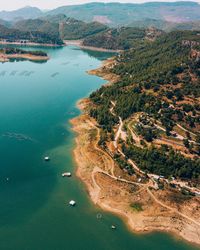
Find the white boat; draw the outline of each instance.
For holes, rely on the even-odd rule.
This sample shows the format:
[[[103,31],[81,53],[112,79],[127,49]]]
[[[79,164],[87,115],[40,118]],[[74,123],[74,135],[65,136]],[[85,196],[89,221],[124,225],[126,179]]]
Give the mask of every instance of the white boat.
[[[113,229],[116,229],[116,226],[112,225],[111,228],[111,229],[115,230]]]
[[[45,157],[44,158],[45,161],[49,161],[51,159],[47,156]]]
[[[62,174],[62,177],[71,177],[72,174],[70,172],[66,172]]]
[[[76,204],[77,203],[73,200],[72,199],[69,203],[70,206],[75,206]]]

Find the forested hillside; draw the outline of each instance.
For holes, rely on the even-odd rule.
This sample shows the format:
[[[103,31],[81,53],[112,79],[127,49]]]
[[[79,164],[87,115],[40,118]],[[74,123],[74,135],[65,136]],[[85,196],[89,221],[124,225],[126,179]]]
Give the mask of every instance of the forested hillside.
[[[168,32],[176,30],[200,30],[200,21],[193,21],[183,22],[179,23],[162,20],[156,19],[143,19],[145,20],[141,20],[135,21],[129,24],[130,27],[145,28],[154,27],[163,31]]]
[[[26,40],[31,42],[42,43],[59,44],[57,45],[62,44],[62,40],[60,39],[59,35],[55,36],[53,33],[53,35],[48,32],[43,32],[35,30],[29,31],[25,30],[21,30],[13,28],[8,28],[2,25],[0,25],[0,39],[4,39],[10,42],[14,42],[18,40]]]
[[[54,16],[48,16],[44,18],[40,19],[35,19],[23,20],[16,23],[15,23],[13,27],[22,31],[37,31],[49,34],[50,35],[58,38],[59,37],[63,39],[68,39],[72,40],[84,38],[90,35],[92,35],[100,32],[107,29],[107,26],[104,25],[99,23],[94,22],[90,23],[86,23],[81,21],[75,20],[77,19],[68,18],[64,15],[58,15]]]
[[[146,39],[153,40],[162,33],[161,31],[154,29],[143,29],[127,27],[122,27],[124,28],[114,29],[109,29],[105,31],[89,37],[85,39],[84,40],[83,44],[87,46],[101,47],[107,49],[122,50],[126,50],[132,48]]]
[[[112,67],[111,72],[120,76],[120,80],[115,84],[103,87],[91,94],[90,98],[95,105],[90,111],[90,115],[96,119],[101,126],[102,130],[102,138],[101,143],[105,146],[107,141],[112,140],[114,131],[119,121],[119,117],[128,122],[134,123],[135,130],[144,140],[138,148],[133,142],[133,138],[126,141],[122,141],[122,149],[126,155],[136,161],[139,166],[144,170],[169,177],[171,175],[183,178],[198,178],[200,175],[200,161],[198,156],[200,155],[200,104],[199,100],[200,94],[200,36],[198,32],[180,31],[167,34],[162,34],[159,38],[152,42],[146,40],[135,47],[117,56],[116,60]],[[166,147],[157,147],[153,140],[165,143]],[[115,103],[112,114],[110,111],[113,105]],[[182,128],[177,131],[177,124]],[[140,148],[144,147],[145,151]]]
[[[0,25],[2,25],[6,27],[10,27],[11,25],[11,23],[2,19],[0,19]]]
[[[12,25],[12,28],[9,28],[2,25],[1,28],[0,39],[6,39],[14,41],[14,40],[21,39],[44,43],[62,44],[64,40],[83,40],[83,45],[88,46],[116,50],[121,50],[128,49],[135,46],[145,40],[153,40],[162,34],[162,31],[158,30],[154,28],[146,29],[138,28],[124,27],[116,29],[114,28],[110,28],[103,24],[96,22],[92,22],[88,23],[71,18],[67,18],[65,15],[58,15],[52,16],[48,16],[38,19],[34,19],[22,20],[17,22]]]
[[[26,20],[23,20],[16,23],[15,23],[13,27],[23,32],[35,32],[45,34],[45,36],[48,36],[52,41],[56,41],[52,43],[61,44],[62,44],[62,42],[60,38],[59,27],[59,23],[53,22],[47,20],[37,19],[30,19]]]
[[[61,24],[61,33],[62,39],[69,40],[73,40],[86,38],[86,37],[95,35],[102,32],[103,31],[107,30],[109,28],[105,25],[101,24],[97,22],[86,23],[86,22],[79,21],[75,19],[71,18],[66,18]]]

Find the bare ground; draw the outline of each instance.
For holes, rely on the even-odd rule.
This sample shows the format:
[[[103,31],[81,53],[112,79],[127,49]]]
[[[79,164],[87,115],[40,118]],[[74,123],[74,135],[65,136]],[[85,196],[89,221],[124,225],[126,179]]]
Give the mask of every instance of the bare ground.
[[[200,212],[200,203],[199,198],[195,198],[185,199],[179,196],[171,190],[162,190],[156,191],[149,188],[148,184],[135,184],[130,182],[126,182],[118,179],[114,174],[124,176],[124,172],[113,162],[111,157],[97,145],[99,134],[98,129],[94,120],[87,115],[86,111],[82,115],[72,120],[73,130],[77,133],[76,140],[76,147],[74,151],[74,154],[77,165],[77,174],[86,185],[90,196],[94,203],[101,207],[101,208],[121,216],[126,221],[129,228],[135,232],[166,231],[193,243],[200,244],[200,220],[199,216]],[[85,111],[89,101],[85,100],[79,103],[79,108]],[[135,204],[140,204],[142,210],[138,211],[135,208]]]

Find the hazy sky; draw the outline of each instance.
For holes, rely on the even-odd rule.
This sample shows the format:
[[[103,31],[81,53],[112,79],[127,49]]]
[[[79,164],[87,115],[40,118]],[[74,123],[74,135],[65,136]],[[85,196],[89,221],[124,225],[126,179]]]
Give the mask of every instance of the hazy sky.
[[[99,1],[92,0],[94,1],[86,0],[0,0],[0,10],[11,10],[19,8],[26,6],[35,6],[44,9],[51,9],[60,6],[72,4],[77,4],[89,2],[121,2],[126,3],[124,2],[135,3],[140,3],[150,1],[157,1],[155,0],[111,0],[97,0]],[[174,0],[156,0],[159,1],[176,1]],[[200,3],[200,0],[197,0],[195,1]]]

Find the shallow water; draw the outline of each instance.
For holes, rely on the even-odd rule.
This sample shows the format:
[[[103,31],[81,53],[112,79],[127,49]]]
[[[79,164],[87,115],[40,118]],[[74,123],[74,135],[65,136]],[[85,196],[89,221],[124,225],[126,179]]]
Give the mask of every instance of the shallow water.
[[[82,51],[73,47],[44,49],[52,59],[45,63],[36,63],[23,61],[0,64],[0,249],[5,250],[9,249],[18,250],[103,250],[122,250],[126,249],[149,250],[153,249],[166,250],[193,250],[197,248],[175,239],[167,234],[157,233],[145,235],[135,235],[129,232],[121,220],[113,215],[103,212],[91,204],[84,186],[74,175],[75,167],[72,156],[72,152],[74,145],[74,135],[70,129],[69,120],[80,113],[76,108],[76,102],[81,98],[89,95],[91,91],[96,89],[104,83],[103,79],[88,75],[85,71],[100,66],[101,60],[111,55],[105,53]],[[68,179],[60,177],[63,171],[69,171],[73,172],[73,178]],[[76,207],[70,208],[67,204],[72,198],[78,202]],[[43,158],[47,155],[51,157],[51,162],[44,162]],[[113,224],[117,225],[117,230],[113,231],[109,228]]]

